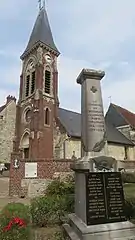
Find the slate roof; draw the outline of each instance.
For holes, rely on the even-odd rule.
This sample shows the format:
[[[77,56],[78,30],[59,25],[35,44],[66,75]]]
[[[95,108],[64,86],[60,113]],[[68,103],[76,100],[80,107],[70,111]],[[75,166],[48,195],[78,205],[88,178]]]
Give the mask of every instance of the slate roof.
[[[123,117],[117,110],[112,103],[111,103],[106,114],[105,118],[108,122],[112,123],[115,127],[127,125],[127,122]]]
[[[79,137],[81,136],[81,115],[78,113],[70,111],[65,109],[59,108],[58,112],[58,116],[61,123],[63,125],[67,132],[70,136]]]
[[[71,111],[65,109],[59,108],[58,113],[58,117],[62,125],[66,130],[69,136],[76,137],[80,138],[81,136],[81,115],[82,114]],[[110,123],[106,121],[107,138],[108,142],[117,143],[125,145],[135,145],[128,139],[120,132]]]
[[[116,109],[123,117],[127,123],[128,124],[129,124],[134,127],[135,127],[135,114],[129,111],[128,110],[123,108],[119,106],[118,105],[112,104],[115,109],[116,107]]]
[[[40,42],[48,46],[53,50],[55,50],[58,54],[59,52],[56,46],[55,45],[52,34],[48,18],[46,10],[43,8],[42,8],[39,13],[34,26],[32,32],[27,46],[24,52],[21,57],[22,59],[24,55],[32,49],[34,45],[35,45],[39,42]]]

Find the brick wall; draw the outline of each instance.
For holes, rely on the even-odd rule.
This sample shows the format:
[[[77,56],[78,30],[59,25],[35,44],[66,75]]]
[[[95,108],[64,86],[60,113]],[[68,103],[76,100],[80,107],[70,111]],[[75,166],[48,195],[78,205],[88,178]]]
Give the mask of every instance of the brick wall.
[[[58,160],[42,159],[37,161],[37,175],[38,177],[33,179],[34,180],[36,180],[36,185],[38,184],[37,191],[39,194],[40,190],[41,184],[45,183],[44,182],[40,180],[48,181],[49,179],[53,179],[55,173],[58,172],[71,172],[70,165],[73,162],[70,160]],[[27,180],[31,180],[29,181],[25,181],[25,185],[24,187],[25,171],[25,160],[20,158],[19,168],[17,169],[14,168],[14,159],[18,158],[18,160],[20,156],[19,155],[14,153],[14,154],[11,155],[11,162],[10,175],[9,190],[9,194],[10,196],[14,196],[29,195],[28,192],[28,183],[32,183],[32,185],[35,181],[32,182],[32,179],[27,179]],[[39,185],[38,182],[38,180],[39,181]],[[23,187],[22,185],[23,182]]]

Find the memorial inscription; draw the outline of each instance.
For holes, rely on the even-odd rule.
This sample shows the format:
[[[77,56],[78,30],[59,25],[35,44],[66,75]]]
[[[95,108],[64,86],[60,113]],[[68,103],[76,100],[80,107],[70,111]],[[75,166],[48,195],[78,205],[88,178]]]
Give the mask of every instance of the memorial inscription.
[[[103,132],[105,131],[105,126],[104,119],[103,108],[101,104],[93,103],[89,103],[88,106],[88,131],[92,131]]]
[[[121,177],[120,173],[116,172],[111,173],[105,172],[103,173],[88,173],[86,176],[86,186],[87,210],[86,208],[87,214],[87,225],[91,225],[116,222],[126,221],[126,218],[124,212],[124,197],[122,184]]]

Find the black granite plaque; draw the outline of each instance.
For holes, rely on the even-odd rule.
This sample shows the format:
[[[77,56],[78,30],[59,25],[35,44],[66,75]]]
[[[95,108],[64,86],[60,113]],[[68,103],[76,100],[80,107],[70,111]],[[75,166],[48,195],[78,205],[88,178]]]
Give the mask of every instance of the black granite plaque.
[[[119,172],[91,173],[91,172],[86,174],[86,196],[87,202],[86,206],[87,216],[87,225],[91,225],[107,223],[126,221],[126,218],[124,212],[124,198],[122,182],[121,178],[121,174]]]

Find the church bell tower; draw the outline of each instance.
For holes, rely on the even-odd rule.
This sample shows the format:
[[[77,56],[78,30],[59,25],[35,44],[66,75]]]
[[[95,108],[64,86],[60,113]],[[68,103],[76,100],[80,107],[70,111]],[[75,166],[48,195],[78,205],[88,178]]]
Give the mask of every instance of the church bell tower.
[[[58,94],[58,82],[57,59],[60,54],[54,42],[45,7],[44,5],[40,10],[32,31],[27,47],[21,56],[22,64],[22,72],[20,78],[20,83],[19,100],[17,106],[16,122],[14,143],[13,146],[13,151],[11,155],[10,186],[10,195],[14,195],[14,191],[18,195],[20,188],[22,179],[27,177],[25,171],[26,171],[25,167],[26,163],[30,165],[30,163],[37,164],[37,172],[35,172],[35,177],[40,178],[44,178],[44,162],[53,160],[53,128],[55,120],[57,116],[57,110],[59,105]],[[18,161],[18,169],[13,164]],[[15,182],[15,176],[17,179],[17,185]]]

